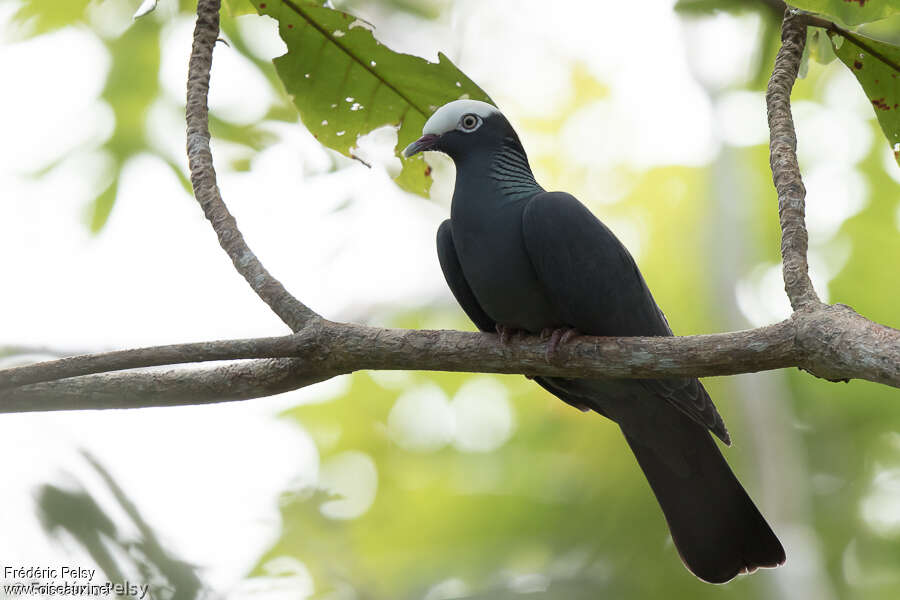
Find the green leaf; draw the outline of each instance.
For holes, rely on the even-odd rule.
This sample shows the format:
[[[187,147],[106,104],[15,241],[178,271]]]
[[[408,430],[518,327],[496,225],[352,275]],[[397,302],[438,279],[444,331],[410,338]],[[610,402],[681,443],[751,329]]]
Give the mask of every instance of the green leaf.
[[[368,24],[346,13],[327,8],[307,0],[252,0],[259,12],[279,20],[279,32],[288,47],[288,53],[274,60],[276,70],[299,112],[302,121],[321,143],[349,157],[358,137],[388,124],[398,128],[397,155],[407,145],[419,137],[425,121],[441,105],[460,98],[470,98],[490,102],[490,98],[446,57],[439,53],[439,63],[432,63],[421,58],[392,51],[376,40]],[[426,196],[431,184],[430,171],[420,154],[410,159],[401,158],[403,167],[396,181],[403,189]]]
[[[89,226],[92,233],[97,233],[101,230],[108,220],[114,206],[118,190],[118,179],[114,179],[105,190],[96,197],[89,207],[89,215],[88,213]]]
[[[900,0],[791,0],[789,4],[797,8],[822,15],[832,20],[851,26],[879,20],[900,12]]]
[[[836,57],[827,33],[824,29],[816,27],[809,27],[808,31],[806,47],[809,51],[809,56],[820,64],[828,64],[833,61]]]
[[[250,0],[224,0],[224,4],[231,16],[237,16],[256,13],[256,10]]]
[[[13,22],[20,26],[24,25],[28,35],[37,35],[55,30],[73,24],[82,20],[84,12],[90,0],[67,0],[63,2],[56,0],[29,0],[23,3],[13,16]]]
[[[807,78],[809,63],[810,55],[810,51],[811,47],[809,43],[805,43],[803,49],[801,56],[800,63],[798,69],[798,78],[803,79]],[[807,41],[809,41],[809,31],[807,31]]]
[[[211,135],[215,138],[248,146],[254,150],[259,151],[271,145],[277,140],[277,136],[273,133],[260,128],[258,124],[238,125],[224,120],[211,113],[209,119]]]
[[[133,15],[133,19],[136,20],[145,16],[155,11],[158,4],[158,0],[144,0]]]
[[[687,15],[700,15],[713,13],[721,11],[732,12],[738,12],[757,8],[743,0],[678,0],[673,8],[678,12]]]
[[[177,179],[186,193],[192,196],[193,192],[192,184],[188,176],[182,170],[181,166],[175,162],[164,157],[160,157],[170,169]]]
[[[843,36],[832,34],[831,39],[836,54],[855,75],[872,105],[880,125],[894,152],[895,157],[900,164],[900,47],[896,46],[857,34],[850,34]]]
[[[160,59],[159,37],[161,26],[156,18],[143,18],[137,21],[120,36],[106,42],[112,62],[101,97],[106,101],[113,111],[116,125],[112,135],[101,147],[112,156],[114,168],[113,183],[97,196],[89,208],[88,222],[92,233],[98,233],[105,225],[116,201],[120,169],[133,156],[147,149],[146,130],[146,116],[152,104],[159,94],[159,82],[158,75]]]
[[[900,12],[893,16],[874,22],[865,24],[858,27],[855,31],[861,34],[896,46],[900,46]]]

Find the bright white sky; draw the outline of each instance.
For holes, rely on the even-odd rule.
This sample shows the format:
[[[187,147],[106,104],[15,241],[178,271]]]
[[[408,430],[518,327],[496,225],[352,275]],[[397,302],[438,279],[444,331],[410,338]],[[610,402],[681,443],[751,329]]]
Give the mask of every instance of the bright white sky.
[[[98,98],[109,62],[105,49],[89,29],[73,28],[20,43],[8,28],[0,41],[0,132],[0,242],[6,286],[0,308],[0,342],[90,350],[285,333],[285,329],[235,273],[198,208],[159,160],[145,155],[129,162],[109,225],[95,238],[84,227],[84,210],[109,162],[94,149],[111,132],[111,112]],[[735,145],[758,144],[767,136],[760,94],[721,91],[742,80],[750,66],[756,20],[721,16],[685,25],[672,13],[670,0],[641,2],[640,45],[631,39],[629,2],[567,2],[565,10],[548,10],[546,1],[492,2],[465,0],[455,3],[448,19],[428,24],[372,12],[360,15],[376,25],[379,37],[394,48],[432,58],[443,50],[494,97],[513,122],[559,111],[570,97],[570,64],[578,60],[609,86],[610,95],[575,114],[553,141],[520,128],[525,145],[548,147],[600,170],[620,161],[639,169],[662,164],[703,165],[714,159],[722,140]],[[88,448],[111,472],[171,549],[202,568],[202,577],[219,590],[239,595],[236,584],[280,531],[276,495],[297,481],[315,482],[319,466],[315,447],[299,429],[273,417],[279,410],[306,398],[328,397],[343,386],[339,380],[277,398],[230,405],[107,412],[0,415],[0,455],[5,456],[0,554],[8,563],[45,564],[73,549],[46,540],[34,515],[33,489],[43,482],[98,482],[76,450]],[[227,173],[224,159],[239,150],[214,144],[223,195],[251,245],[266,266],[303,300],[328,317],[366,319],[383,307],[413,307],[450,300],[432,247],[452,184],[450,170],[440,169],[433,203],[399,192],[380,165],[389,163],[384,144],[371,143],[372,171],[356,164],[333,175],[320,174],[331,159],[301,127],[281,127],[282,142],[252,158],[250,173]],[[829,210],[810,209],[810,229],[828,237],[868,200],[854,166],[870,147],[869,108],[859,101],[854,81],[835,77],[828,105],[797,106],[801,140],[820,135],[816,128],[840,127],[850,144],[806,144],[809,189]],[[183,163],[183,96],[192,22],[175,20],[166,27],[161,80],[169,98],[154,107],[150,121],[159,146]],[[221,116],[249,123],[263,114],[272,100],[263,81],[236,53],[219,44],[214,61],[211,103]],[[772,283],[764,274],[746,284],[741,307],[752,321],[772,321],[785,307],[765,303]],[[272,22],[249,15],[242,26],[259,34],[257,50],[268,58],[282,53]],[[114,29],[137,8],[138,0],[106,0],[114,9],[95,17]],[[39,181],[25,176],[73,148],[83,148]],[[1,3],[0,24],[7,24],[15,3]],[[156,18],[168,17],[164,0]],[[241,544],[227,537],[242,530]],[[90,487],[103,498],[102,484]]]

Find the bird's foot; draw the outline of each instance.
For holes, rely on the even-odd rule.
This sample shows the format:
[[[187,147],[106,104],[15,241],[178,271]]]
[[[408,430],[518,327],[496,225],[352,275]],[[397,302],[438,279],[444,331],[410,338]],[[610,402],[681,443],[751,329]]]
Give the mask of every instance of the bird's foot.
[[[546,351],[546,356],[547,362],[552,362],[557,353],[559,346],[567,343],[576,336],[580,335],[579,331],[573,328],[563,327],[565,328],[545,328],[541,333],[541,339],[545,340],[549,339],[548,345]]]
[[[498,324],[496,324],[495,329],[500,338],[501,345],[507,345],[512,337],[519,333],[520,330],[510,327]]]

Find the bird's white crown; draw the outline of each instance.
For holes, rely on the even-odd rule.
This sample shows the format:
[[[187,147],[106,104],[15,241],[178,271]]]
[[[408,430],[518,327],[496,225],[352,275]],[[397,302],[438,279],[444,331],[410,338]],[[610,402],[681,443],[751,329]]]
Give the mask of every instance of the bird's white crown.
[[[452,130],[456,129],[461,117],[466,114],[475,114],[484,119],[493,114],[499,114],[499,110],[491,104],[476,100],[464,99],[450,102],[437,109],[426,122],[423,128],[423,135],[440,135]]]

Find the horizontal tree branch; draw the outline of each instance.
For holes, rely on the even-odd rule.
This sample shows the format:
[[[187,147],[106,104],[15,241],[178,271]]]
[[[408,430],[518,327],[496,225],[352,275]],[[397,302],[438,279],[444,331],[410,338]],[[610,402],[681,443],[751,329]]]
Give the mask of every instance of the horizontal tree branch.
[[[241,400],[281,393],[357,370],[428,370],[593,378],[643,378],[729,375],[796,366],[830,380],[862,378],[900,388],[900,331],[867,320],[841,304],[795,314],[792,318],[770,326],[729,333],[676,337],[577,337],[560,347],[552,363],[546,360],[546,342],[535,336],[520,336],[503,345],[495,334],[449,331],[388,329],[324,321],[314,323],[291,336],[155,347],[63,359],[0,371],[0,406],[0,412],[163,406]],[[261,359],[209,369],[189,369],[152,372],[107,373],[111,370],[213,360]]]

